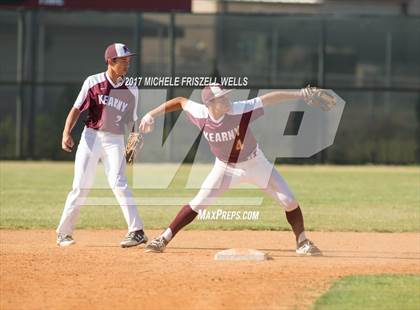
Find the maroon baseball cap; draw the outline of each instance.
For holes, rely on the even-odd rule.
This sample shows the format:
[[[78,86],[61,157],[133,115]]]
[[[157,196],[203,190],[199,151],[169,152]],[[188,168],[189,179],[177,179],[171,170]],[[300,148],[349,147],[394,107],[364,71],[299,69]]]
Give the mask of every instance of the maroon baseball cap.
[[[136,54],[131,52],[130,51],[126,45],[121,43],[113,43],[106,48],[104,57],[107,64],[108,59],[113,59],[117,58],[131,56]]]
[[[211,100],[215,98],[221,97],[227,94],[232,91],[234,90],[230,89],[230,90],[224,88],[221,84],[217,83],[213,83],[213,84],[206,85],[203,89],[201,93],[202,101],[205,105],[206,104]]]

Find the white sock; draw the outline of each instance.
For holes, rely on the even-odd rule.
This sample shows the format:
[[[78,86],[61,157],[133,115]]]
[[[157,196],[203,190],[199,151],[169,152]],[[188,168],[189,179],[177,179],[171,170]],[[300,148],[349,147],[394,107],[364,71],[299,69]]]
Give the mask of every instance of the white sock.
[[[298,243],[298,244],[303,241],[307,239],[305,233],[305,231],[301,232],[299,236],[297,241]]]
[[[170,228],[167,228],[162,235],[167,241],[170,241],[172,238],[172,232]]]

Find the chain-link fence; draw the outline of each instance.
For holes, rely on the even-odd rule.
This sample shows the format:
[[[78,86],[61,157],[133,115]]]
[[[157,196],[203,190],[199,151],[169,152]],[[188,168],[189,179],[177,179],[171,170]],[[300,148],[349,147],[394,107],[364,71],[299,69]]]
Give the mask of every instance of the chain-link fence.
[[[248,88],[252,89],[251,94],[256,94],[258,89],[300,88],[308,84],[334,89],[347,103],[334,145],[306,162],[357,163],[419,163],[420,81],[420,17],[357,17],[223,14],[207,15],[176,13],[114,13],[89,11],[3,10],[0,14],[0,159],[71,159],[74,155],[60,151],[61,135],[65,118],[77,95],[83,81],[87,76],[106,70],[103,55],[105,47],[112,42],[123,42],[138,53],[130,69],[131,76],[224,76],[248,77]],[[188,88],[168,89],[168,96],[190,96],[192,89]],[[77,139],[82,127],[80,121],[74,135]],[[174,142],[173,147],[183,147],[182,143]],[[168,117],[168,123],[176,118]]]

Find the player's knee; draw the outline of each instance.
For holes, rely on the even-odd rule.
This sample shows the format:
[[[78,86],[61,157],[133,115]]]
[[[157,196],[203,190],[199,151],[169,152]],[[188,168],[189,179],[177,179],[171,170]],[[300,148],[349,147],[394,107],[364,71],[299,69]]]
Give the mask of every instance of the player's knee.
[[[208,208],[209,206],[209,204],[204,202],[206,201],[205,200],[198,198],[200,197],[196,197],[190,201],[189,204],[192,210],[198,213],[199,213],[200,210],[204,210]]]
[[[76,198],[81,197],[86,197],[88,194],[90,190],[89,188],[84,188],[77,186],[75,188],[74,186],[70,192],[69,191],[68,197],[72,197]]]
[[[285,211],[289,212],[295,210],[299,205],[295,198],[294,197],[290,195],[286,195],[279,193],[276,196],[277,199],[280,204],[284,207]]]
[[[123,176],[117,175],[110,175],[108,178],[108,183],[112,190],[118,189],[119,190],[124,190],[128,188],[128,185],[127,178]]]
[[[294,210],[298,208],[299,206],[298,202],[294,199],[287,199],[287,200],[283,202],[283,204],[285,211],[289,212]]]
[[[200,210],[202,210],[206,209],[214,203],[218,195],[214,194],[214,192],[213,191],[205,190],[201,190],[189,203],[192,209],[197,212]]]

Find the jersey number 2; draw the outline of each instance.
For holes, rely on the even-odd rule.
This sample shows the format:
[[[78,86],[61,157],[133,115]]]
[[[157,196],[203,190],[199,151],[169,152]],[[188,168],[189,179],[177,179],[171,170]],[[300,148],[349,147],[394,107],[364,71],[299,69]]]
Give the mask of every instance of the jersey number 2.
[[[116,121],[115,122],[116,126],[119,126],[119,122],[121,121],[122,117],[121,115],[117,115],[116,117]]]

